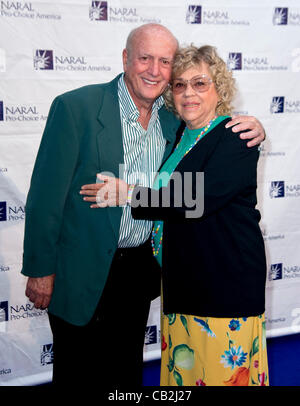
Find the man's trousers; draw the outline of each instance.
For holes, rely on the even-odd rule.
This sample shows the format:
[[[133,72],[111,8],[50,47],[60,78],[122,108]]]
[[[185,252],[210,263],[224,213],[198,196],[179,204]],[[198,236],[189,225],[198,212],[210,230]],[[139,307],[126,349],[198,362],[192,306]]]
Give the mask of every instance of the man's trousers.
[[[160,269],[151,251],[151,246],[148,240],[147,243],[135,248],[118,249],[115,254],[104,290],[91,321],[86,326],[75,326],[49,313],[49,318],[53,336],[54,363],[53,368],[53,384],[62,385],[78,385],[89,387],[93,390],[97,389],[103,392],[112,387],[131,387],[142,385],[143,365],[143,350],[146,325],[151,301],[160,294]]]

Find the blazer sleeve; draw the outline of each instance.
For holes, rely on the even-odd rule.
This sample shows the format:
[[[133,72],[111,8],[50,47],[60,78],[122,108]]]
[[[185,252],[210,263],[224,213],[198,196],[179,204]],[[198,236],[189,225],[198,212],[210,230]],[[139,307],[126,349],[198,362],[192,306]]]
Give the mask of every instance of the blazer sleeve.
[[[181,178],[181,186],[176,185],[176,179],[172,176],[167,186],[157,190],[136,186],[132,196],[132,214],[135,219],[163,220],[184,218],[197,219],[203,219],[221,209],[238,196],[246,196],[256,191],[256,181],[257,163],[259,154],[257,146],[249,148],[246,144],[248,140],[241,140],[238,134],[229,133],[225,131],[217,146],[205,164],[204,169],[197,167],[197,153],[192,153],[189,158],[190,163],[180,163],[176,170],[180,170]],[[188,181],[184,175],[186,169],[191,176]],[[204,188],[199,175],[203,169]],[[185,195],[188,190],[192,197],[187,199]],[[189,205],[191,201],[195,202],[194,206]],[[199,154],[201,146],[199,145]]]
[[[51,106],[34,167],[29,192],[27,198],[25,211],[26,215],[25,225],[22,273],[27,276],[36,277],[46,276],[54,273],[56,261],[58,243],[63,216],[64,207],[77,161],[79,149],[79,141],[74,119],[70,108],[63,96],[59,96],[53,102]]]

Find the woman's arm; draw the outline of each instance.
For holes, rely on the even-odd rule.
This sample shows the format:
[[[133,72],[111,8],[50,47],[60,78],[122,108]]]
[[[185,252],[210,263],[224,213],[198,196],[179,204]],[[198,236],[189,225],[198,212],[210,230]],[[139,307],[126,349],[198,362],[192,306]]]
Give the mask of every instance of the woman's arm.
[[[204,181],[204,188],[202,180],[201,173],[197,171],[197,154],[191,154],[189,159],[195,161],[189,164],[189,169],[183,161],[178,167],[179,173],[173,174],[168,186],[157,190],[136,186],[133,192],[131,205],[133,217],[137,219],[165,220],[173,218],[205,218],[225,206],[239,195],[246,195],[256,189],[256,172],[259,153],[257,147],[248,148],[245,141],[236,136],[226,133],[220,141],[216,149],[205,166],[203,175]],[[190,170],[190,166],[194,166],[195,170]],[[186,168],[190,172],[183,172]]]
[[[247,141],[240,139],[239,135],[234,135],[227,131],[222,136],[214,152],[207,162],[203,174],[199,168],[198,156],[193,152],[178,165],[177,170],[172,176],[166,187],[162,187],[157,190],[140,186],[132,187],[122,180],[106,176],[98,175],[99,179],[104,183],[95,185],[85,185],[80,193],[87,196],[83,199],[90,202],[98,201],[96,205],[92,203],[91,208],[118,206],[130,204],[132,208],[132,214],[135,219],[166,220],[172,218],[192,218],[197,219],[206,217],[223,207],[238,195],[246,194],[256,189],[256,170],[259,153],[257,147],[248,148]],[[91,193],[94,197],[88,197]]]

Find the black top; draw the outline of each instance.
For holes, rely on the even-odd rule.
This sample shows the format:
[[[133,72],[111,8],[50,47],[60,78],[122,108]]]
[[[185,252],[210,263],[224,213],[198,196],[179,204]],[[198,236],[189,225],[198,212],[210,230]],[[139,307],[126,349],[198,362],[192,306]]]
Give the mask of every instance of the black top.
[[[265,309],[265,295],[266,263],[264,243],[259,225],[260,213],[255,207],[257,202],[256,195],[256,176],[259,153],[257,147],[248,148],[245,140],[241,140],[238,134],[232,133],[231,129],[226,129],[225,124],[231,119],[226,119],[209,132],[180,162],[174,172],[182,174],[189,172],[193,174],[192,197],[196,200],[196,173],[204,172],[204,211],[200,218],[186,218],[192,213],[185,203],[183,197],[186,181],[183,175],[182,186],[178,189],[171,177],[168,187],[157,190],[136,186],[132,198],[132,216],[137,219],[164,220],[162,263],[163,287],[163,313],[179,313],[202,316],[219,317],[247,317],[262,314]],[[158,207],[145,207],[145,196]],[[164,196],[170,195],[169,207],[164,207]],[[180,198],[184,203],[177,208]]]

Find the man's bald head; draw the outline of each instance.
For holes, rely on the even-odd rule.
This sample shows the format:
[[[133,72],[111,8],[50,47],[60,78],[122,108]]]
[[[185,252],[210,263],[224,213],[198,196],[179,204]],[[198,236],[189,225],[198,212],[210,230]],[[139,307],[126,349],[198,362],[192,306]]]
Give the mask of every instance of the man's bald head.
[[[177,40],[170,30],[164,26],[159,24],[152,23],[148,23],[138,27],[132,30],[127,37],[126,48],[127,53],[129,60],[132,53],[132,50],[138,40],[143,37],[147,36],[160,37],[168,40],[173,43],[175,49],[177,49],[179,44]]]

